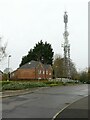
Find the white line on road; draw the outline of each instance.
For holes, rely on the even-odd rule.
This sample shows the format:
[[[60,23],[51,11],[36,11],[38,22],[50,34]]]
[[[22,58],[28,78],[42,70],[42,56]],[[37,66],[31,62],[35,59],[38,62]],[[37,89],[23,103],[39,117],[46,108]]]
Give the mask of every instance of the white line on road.
[[[78,101],[78,100],[75,101],[67,105],[62,109],[53,116],[52,120],[55,120],[58,115],[68,107],[74,103]],[[88,96],[88,95],[84,97],[79,99],[79,100],[84,98]]]

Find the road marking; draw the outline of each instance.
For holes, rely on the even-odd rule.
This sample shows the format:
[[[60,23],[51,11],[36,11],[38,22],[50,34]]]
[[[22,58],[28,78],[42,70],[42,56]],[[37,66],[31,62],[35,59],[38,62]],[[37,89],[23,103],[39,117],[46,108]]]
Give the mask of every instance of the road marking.
[[[81,99],[82,99],[88,96],[87,94],[85,97],[84,95],[84,97],[77,100],[67,105],[63,108],[57,113],[53,116],[52,120],[55,120],[58,115],[68,107],[74,103],[80,100]]]
[[[55,119],[63,110],[67,108],[70,104],[67,105],[57,113],[53,116],[52,120],[56,120]]]

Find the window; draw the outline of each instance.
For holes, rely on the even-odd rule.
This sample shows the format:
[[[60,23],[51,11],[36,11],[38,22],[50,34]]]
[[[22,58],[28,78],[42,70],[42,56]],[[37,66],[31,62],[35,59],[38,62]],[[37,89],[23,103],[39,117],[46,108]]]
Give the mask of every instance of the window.
[[[51,75],[51,72],[48,74]]]
[[[38,70],[38,74],[41,74],[41,70]]]
[[[46,71],[46,75],[48,75],[48,71]]]
[[[45,71],[43,71],[43,74],[45,74]]]

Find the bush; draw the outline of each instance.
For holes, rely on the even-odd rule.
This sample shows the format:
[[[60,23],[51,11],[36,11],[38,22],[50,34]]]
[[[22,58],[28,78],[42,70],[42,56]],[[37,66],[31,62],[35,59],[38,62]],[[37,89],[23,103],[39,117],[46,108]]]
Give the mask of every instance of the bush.
[[[50,84],[50,87],[57,86],[59,85],[57,84]]]
[[[50,85],[51,84],[62,84],[62,82],[60,81],[48,81],[43,83],[48,84]]]
[[[2,90],[18,90],[30,88],[39,87],[43,87],[48,86],[44,83],[40,82],[18,82],[12,81],[10,82],[2,82]]]
[[[0,82],[0,90],[19,90],[32,88],[39,87],[47,87],[51,86],[49,87],[56,86],[67,85],[67,83],[60,82],[56,81],[47,81],[41,82],[37,82],[25,81],[27,82],[23,81],[24,82],[20,81],[4,81]],[[1,84],[2,84],[2,85],[1,86]]]
[[[10,81],[2,81],[2,86],[6,84],[10,84]]]

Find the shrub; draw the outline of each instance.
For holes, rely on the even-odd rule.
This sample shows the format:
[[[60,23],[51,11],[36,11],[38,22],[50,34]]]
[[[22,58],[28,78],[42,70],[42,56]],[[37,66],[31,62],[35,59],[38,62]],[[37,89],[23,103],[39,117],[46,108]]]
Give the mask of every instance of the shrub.
[[[30,88],[39,87],[43,87],[48,86],[44,83],[40,82],[18,82],[13,81],[9,82],[3,82],[2,86],[2,90],[18,90]]]

